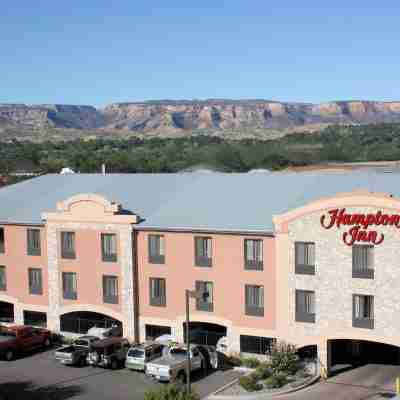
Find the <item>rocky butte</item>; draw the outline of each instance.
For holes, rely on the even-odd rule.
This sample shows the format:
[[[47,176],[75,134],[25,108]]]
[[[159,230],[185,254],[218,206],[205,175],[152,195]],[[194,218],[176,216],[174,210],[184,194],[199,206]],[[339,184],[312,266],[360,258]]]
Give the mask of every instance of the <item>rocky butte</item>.
[[[190,135],[193,130],[209,130],[214,131],[255,129],[276,130],[317,127],[323,124],[360,124],[390,122],[400,122],[400,102],[358,101],[337,101],[319,104],[280,102],[256,99],[252,100],[209,99],[205,100],[183,100],[179,101],[169,100],[111,104],[101,109],[91,106],[50,104],[46,105],[0,104],[0,125],[8,123],[14,126],[29,127],[33,129],[40,129],[48,127],[82,129],[106,129],[141,132],[158,132],[162,135],[172,132],[179,132]]]

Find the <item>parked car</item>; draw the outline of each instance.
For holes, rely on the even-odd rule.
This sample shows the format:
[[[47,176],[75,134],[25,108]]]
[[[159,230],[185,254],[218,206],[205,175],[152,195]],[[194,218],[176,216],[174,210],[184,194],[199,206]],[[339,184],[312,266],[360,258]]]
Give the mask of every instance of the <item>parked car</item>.
[[[74,341],[72,345],[65,346],[59,349],[55,353],[55,359],[66,365],[77,365],[82,366],[86,365],[86,359],[88,355],[93,343],[100,340],[99,337],[95,336],[86,335],[80,337]]]
[[[227,356],[229,355],[229,352],[228,339],[225,335],[218,340],[218,341],[216,345],[216,350],[221,353]]]
[[[127,353],[130,347],[130,345],[127,339],[118,337],[112,337],[100,340],[93,343],[87,357],[87,363],[95,367],[99,367],[97,366],[108,368],[115,369],[122,365],[124,365],[126,358]]]
[[[187,347],[184,345],[175,345],[170,348],[168,354],[147,364],[146,369],[146,374],[156,379],[161,382],[168,382],[177,380],[182,381],[186,381],[187,355]],[[197,345],[191,345],[190,348],[191,372],[206,368],[205,367],[205,360]]]
[[[86,334],[92,336],[96,336],[100,338],[115,337],[121,337],[122,335],[122,327],[119,325],[115,324],[108,328],[103,328],[95,326],[94,326],[88,330]]]
[[[21,325],[21,326],[2,327],[0,331],[0,356],[5,358],[8,362],[14,359],[16,355],[28,352],[36,348],[49,347],[51,344],[51,333],[49,330],[41,328],[36,328],[29,326],[25,326]]]
[[[162,357],[163,350],[164,346],[162,344],[153,342],[145,342],[145,343],[134,346],[130,348],[127,354],[125,365],[127,369],[145,371],[148,363],[158,358]]]

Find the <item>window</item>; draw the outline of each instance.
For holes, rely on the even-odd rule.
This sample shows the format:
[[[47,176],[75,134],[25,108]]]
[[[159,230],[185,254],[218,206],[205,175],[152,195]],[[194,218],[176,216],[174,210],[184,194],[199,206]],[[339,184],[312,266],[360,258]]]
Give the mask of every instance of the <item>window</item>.
[[[28,271],[29,289],[29,293],[31,294],[38,295],[42,295],[43,291],[42,286],[42,273],[41,269],[37,268],[29,268]]]
[[[262,286],[249,285],[245,285],[245,311],[246,315],[257,316],[264,316],[264,287]]]
[[[41,327],[46,327],[47,325],[47,314],[43,312],[39,312],[31,311],[24,310],[23,312],[24,324],[25,325]]]
[[[4,266],[0,266],[0,289],[1,291],[5,291],[7,290],[6,277],[6,267]]]
[[[360,295],[356,294],[358,295],[353,295],[353,327],[361,328],[374,329],[374,300],[373,296],[367,295]]]
[[[244,335],[240,335],[240,352],[246,353],[259,354],[265,355],[266,354],[271,354],[271,353],[276,342],[276,338],[271,338],[254,336]]]
[[[61,232],[61,252],[62,258],[71,259],[75,259],[75,233],[73,232]]]
[[[102,257],[102,260],[106,262],[116,262],[117,260],[117,251],[116,234],[101,234]]]
[[[352,278],[361,278],[374,279],[374,259],[373,255],[374,247],[366,245],[352,245]]]
[[[263,241],[258,239],[257,240],[251,239],[245,239],[244,243],[245,249],[245,269],[254,270],[263,270]]]
[[[150,278],[150,305],[155,306],[166,306],[166,280],[163,278]]]
[[[40,256],[41,254],[40,230],[41,229],[27,229],[27,254],[29,255],[36,256]]]
[[[149,263],[162,264],[166,263],[165,262],[165,257],[164,240],[164,236],[160,235],[149,235],[148,237],[149,255]]]
[[[63,294],[63,298],[65,299],[69,299],[76,300],[77,298],[77,277],[76,273],[70,272],[63,272],[62,274]]]
[[[146,324],[145,327],[145,332],[146,340],[153,340],[162,335],[171,334],[171,327],[167,326],[151,325]]]
[[[0,228],[0,253],[5,253],[5,239],[4,228]]]
[[[302,322],[315,323],[315,291],[300,290],[296,290],[296,307],[295,305],[296,313],[296,322]]]
[[[118,304],[118,277],[114,276],[103,275],[103,302],[106,303],[114,304]]]
[[[306,274],[315,275],[315,244],[311,242],[295,242],[295,274]]]
[[[195,265],[202,267],[212,267],[212,239],[208,237],[195,237]]]
[[[196,281],[195,285],[196,287],[196,291],[200,292],[204,294],[206,294],[200,299],[196,299],[196,309],[202,311],[207,311],[212,312],[213,310],[213,284],[212,282],[200,281]]]

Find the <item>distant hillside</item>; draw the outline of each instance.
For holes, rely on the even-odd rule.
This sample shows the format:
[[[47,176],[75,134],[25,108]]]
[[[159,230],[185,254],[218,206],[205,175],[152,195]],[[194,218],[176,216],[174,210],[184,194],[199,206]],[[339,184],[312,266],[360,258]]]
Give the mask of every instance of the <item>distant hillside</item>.
[[[97,109],[91,106],[65,105],[42,105],[0,104],[0,139],[23,138],[32,140],[57,139],[71,139],[93,135],[97,137],[104,136],[126,137],[137,133],[146,136],[174,137],[202,134],[239,139],[249,137],[264,139],[274,138],[297,131],[317,131],[330,124],[351,125],[400,122],[400,102],[356,101],[338,101],[318,104],[277,102],[266,100],[245,100],[209,99],[207,100],[164,100],[143,102],[110,104],[103,109]]]

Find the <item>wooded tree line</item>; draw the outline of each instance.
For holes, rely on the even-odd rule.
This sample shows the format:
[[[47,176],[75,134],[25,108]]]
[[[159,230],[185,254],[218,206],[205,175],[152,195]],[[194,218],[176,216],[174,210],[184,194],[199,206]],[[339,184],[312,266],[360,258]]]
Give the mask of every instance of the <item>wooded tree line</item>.
[[[367,161],[400,160],[400,124],[375,124],[362,126],[331,126],[318,133],[295,133],[279,139],[262,141],[254,139],[236,140],[227,140],[211,136],[195,136],[183,138],[121,139],[99,139],[36,143],[17,141],[0,143],[0,173],[5,174],[18,170],[36,170],[44,173],[59,172],[62,168],[67,166],[81,172],[100,172],[102,163],[106,163],[108,172],[175,172],[193,168],[207,168],[230,172],[245,172],[252,169],[263,168],[275,170],[293,166],[305,165],[333,161]]]

